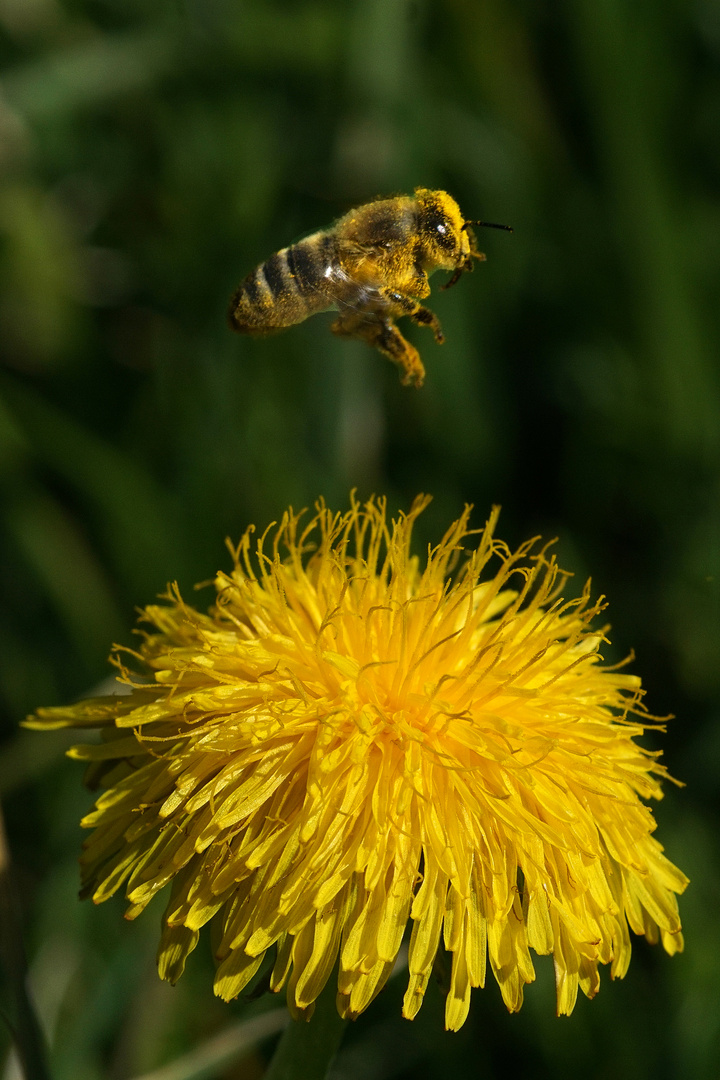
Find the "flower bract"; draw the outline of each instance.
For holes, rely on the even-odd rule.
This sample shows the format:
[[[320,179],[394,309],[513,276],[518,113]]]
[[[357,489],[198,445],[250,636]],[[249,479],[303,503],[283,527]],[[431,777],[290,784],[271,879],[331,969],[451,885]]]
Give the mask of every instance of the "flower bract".
[[[158,960],[161,977],[177,981],[205,923],[212,922],[216,994],[230,1000],[243,990],[272,949],[271,988],[285,988],[292,1013],[307,1015],[329,977],[337,978],[338,1011],[352,1018],[364,1010],[389,978],[409,927],[404,1016],[417,1015],[439,950],[450,954],[445,1025],[457,1030],[467,1017],[471,988],[485,985],[487,960],[509,1010],[520,1009],[524,985],[535,978],[531,954],[553,954],[558,1013],[571,1013],[579,989],[591,998],[599,988],[599,965],[621,978],[631,959],[630,929],[673,953],[683,948],[676,898],[687,882],[654,837],[655,821],[644,799],[660,797],[664,766],[635,740],[655,722],[644,710],[639,678],[601,661],[606,628],[592,625],[604,606],[586,588],[578,599],[562,599],[567,581],[548,550],[532,540],[513,552],[494,537],[496,511],[482,530],[470,530],[468,508],[422,561],[410,550],[413,525],[428,500],[418,498],[409,513],[389,521],[384,501],[374,499],[338,515],[319,503],[311,520],[290,511],[257,541],[249,529],[233,553],[234,569],[216,576],[216,602],[206,615],[185,603],[176,587],[143,612],[139,648],[113,654],[127,694],[88,700],[66,708],[40,709],[29,726],[99,728],[100,741],[75,747],[70,756],[89,763],[88,782],[103,791],[82,824],[92,830],[81,857],[83,892],[99,903],[123,888],[133,919],[168,885]]]

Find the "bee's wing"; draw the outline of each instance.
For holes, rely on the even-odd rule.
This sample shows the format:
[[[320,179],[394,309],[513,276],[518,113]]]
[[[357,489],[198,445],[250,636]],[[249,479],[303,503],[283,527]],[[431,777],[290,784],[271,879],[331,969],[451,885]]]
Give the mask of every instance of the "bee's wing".
[[[351,279],[357,278],[359,282],[367,283],[368,278],[384,279],[383,263],[402,245],[397,241],[387,239],[380,241],[365,240],[361,242],[354,238],[339,237],[337,244],[337,259],[338,269]]]
[[[354,238],[342,237],[337,238],[337,252],[339,257],[343,260],[351,261],[355,259],[360,259],[370,257],[376,257],[382,251],[386,249],[385,245],[381,243],[374,243],[369,241],[361,242]]]

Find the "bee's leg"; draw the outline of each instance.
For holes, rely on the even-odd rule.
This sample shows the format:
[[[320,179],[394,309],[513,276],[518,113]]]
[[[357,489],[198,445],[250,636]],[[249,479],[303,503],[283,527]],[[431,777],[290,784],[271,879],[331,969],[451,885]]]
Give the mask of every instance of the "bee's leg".
[[[416,276],[412,283],[412,287],[411,292],[413,296],[417,296],[421,298],[425,298],[430,295],[431,290],[427,274],[420,266],[416,266]]]
[[[433,331],[436,343],[441,344],[446,341],[438,318],[430,309],[425,307],[407,295],[388,288],[380,290],[385,299],[400,313],[407,315],[419,324],[429,326]]]
[[[424,380],[425,370],[417,350],[404,338],[391,319],[363,313],[348,312],[336,319],[331,328],[335,334],[359,339],[376,348],[401,368],[401,384],[421,387]]]

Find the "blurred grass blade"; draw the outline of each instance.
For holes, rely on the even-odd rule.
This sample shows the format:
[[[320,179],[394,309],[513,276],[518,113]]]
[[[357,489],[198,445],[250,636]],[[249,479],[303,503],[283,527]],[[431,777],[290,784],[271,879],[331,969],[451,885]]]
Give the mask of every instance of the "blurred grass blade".
[[[314,1011],[310,1020],[295,1020],[288,1026],[281,1039],[263,1080],[323,1080],[328,1074],[342,1040],[348,1021],[340,1017],[337,1008],[337,979],[333,974],[315,1003]]]
[[[96,36],[77,44],[55,50],[45,57],[17,65],[5,75],[5,93],[10,103],[32,120],[56,118],[82,107],[97,109],[100,105],[152,83],[174,66],[175,43],[167,36],[151,32]]]
[[[112,641],[120,639],[125,628],[124,620],[120,616],[110,582],[94,551],[76,522],[56,500],[35,492],[29,492],[6,508],[6,525],[28,563],[33,568],[44,587],[45,592],[65,624],[76,650],[91,670],[97,667]]]
[[[46,1061],[44,1041],[35,1011],[27,989],[27,969],[22,941],[18,902],[15,894],[11,877],[10,859],[1,806],[0,809],[0,957],[14,1005],[14,1022],[12,1030],[26,1080],[51,1080]]]
[[[25,731],[19,733],[3,744],[0,756],[0,798],[29,784],[43,774],[52,764],[56,762],[77,739],[72,732],[64,731],[56,731],[45,733],[42,739],[38,739],[35,732]]]
[[[134,582],[141,593],[153,593],[165,585],[168,573],[183,578],[182,549],[177,540],[181,532],[175,508],[150,474],[130,458],[16,380],[3,379],[2,389],[10,416],[40,458],[87,497],[99,511],[104,527],[104,538],[115,564],[125,578]]]
[[[230,1026],[189,1053],[158,1069],[133,1080],[202,1080],[216,1075],[219,1070],[265,1039],[283,1030],[289,1022],[289,1015],[283,1007]]]
[[[691,454],[718,453],[720,393],[713,347],[706,340],[701,312],[694,299],[695,291],[687,274],[685,248],[696,240],[687,230],[684,214],[676,212],[682,198],[673,190],[675,166],[669,170],[665,164],[670,155],[665,132],[663,86],[669,84],[667,55],[671,45],[662,19],[639,20],[631,7],[618,0],[598,4],[588,0],[569,6],[579,68],[585,80],[602,163],[617,206],[618,247],[634,297],[633,312],[644,357],[645,392],[651,408],[657,409],[665,439],[676,449]]]

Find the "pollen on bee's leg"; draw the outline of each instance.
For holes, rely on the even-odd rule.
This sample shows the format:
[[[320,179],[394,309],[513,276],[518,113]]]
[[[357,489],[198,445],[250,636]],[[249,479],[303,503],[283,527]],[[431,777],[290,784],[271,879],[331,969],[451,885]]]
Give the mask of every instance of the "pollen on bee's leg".
[[[353,313],[340,316],[332,325],[332,331],[341,336],[353,337],[364,341],[372,347],[376,348],[401,368],[401,384],[408,386],[422,387],[424,381],[425,370],[416,347],[407,342],[391,319]]]
[[[418,352],[413,346],[406,342],[406,350],[402,357],[395,360],[402,369],[401,382],[403,386],[412,386],[419,388],[424,384],[425,370]]]
[[[429,308],[418,305],[415,311],[411,313],[411,318],[420,325],[425,325],[432,329],[436,343],[440,344],[444,343],[445,339],[439,319]]]
[[[401,368],[401,383],[405,386],[414,386],[419,389],[424,383],[425,371],[417,349],[407,341],[392,322],[388,321],[380,324],[381,328],[374,343],[378,349]]]

